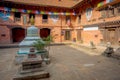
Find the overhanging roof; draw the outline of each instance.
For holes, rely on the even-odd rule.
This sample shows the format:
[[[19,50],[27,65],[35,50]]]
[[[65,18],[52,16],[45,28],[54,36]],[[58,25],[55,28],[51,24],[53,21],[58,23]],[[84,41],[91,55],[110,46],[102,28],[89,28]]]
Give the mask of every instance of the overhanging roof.
[[[84,0],[5,0],[3,1],[8,1],[19,4],[26,4],[31,5],[44,6],[52,6],[61,7],[70,8],[76,5],[82,1]]]

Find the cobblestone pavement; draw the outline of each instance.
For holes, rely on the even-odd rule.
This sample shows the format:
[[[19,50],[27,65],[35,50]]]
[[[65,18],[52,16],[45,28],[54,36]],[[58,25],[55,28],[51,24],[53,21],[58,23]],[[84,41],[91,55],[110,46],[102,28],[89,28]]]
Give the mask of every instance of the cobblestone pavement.
[[[47,69],[51,76],[49,80],[120,80],[120,61],[119,61],[115,59],[105,57],[98,55],[90,55],[86,54],[83,52],[79,50],[72,48],[68,46],[52,46],[50,50],[50,54],[51,62],[47,67]],[[15,66],[14,61],[15,53],[16,53],[18,49],[16,48],[8,48],[4,49],[0,49],[0,80],[12,80],[13,75],[15,74],[17,70],[17,66]]]

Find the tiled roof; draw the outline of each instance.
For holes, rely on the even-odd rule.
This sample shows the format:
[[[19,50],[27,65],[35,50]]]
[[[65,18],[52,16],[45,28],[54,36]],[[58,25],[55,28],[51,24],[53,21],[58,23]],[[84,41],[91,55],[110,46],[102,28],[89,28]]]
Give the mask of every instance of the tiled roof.
[[[36,5],[41,6],[50,6],[63,7],[70,8],[74,6],[84,0],[3,0],[6,1],[10,1],[15,3],[24,4]]]

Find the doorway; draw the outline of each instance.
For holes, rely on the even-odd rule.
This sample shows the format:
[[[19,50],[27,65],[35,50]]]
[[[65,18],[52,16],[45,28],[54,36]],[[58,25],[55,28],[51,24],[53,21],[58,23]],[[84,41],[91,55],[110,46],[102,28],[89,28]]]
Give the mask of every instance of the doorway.
[[[40,29],[40,37],[43,38],[48,38],[46,37],[50,36],[50,34],[51,30],[47,28],[44,28]]]
[[[113,44],[117,43],[116,42],[116,37],[118,36],[115,36],[115,28],[110,28],[112,29],[108,29],[108,39],[110,40],[107,40]]]
[[[13,43],[17,42],[21,42],[25,37],[25,29],[21,28],[13,28],[12,31],[12,37]]]
[[[77,40],[80,41],[81,39],[81,30],[79,30],[81,29],[77,30]]]

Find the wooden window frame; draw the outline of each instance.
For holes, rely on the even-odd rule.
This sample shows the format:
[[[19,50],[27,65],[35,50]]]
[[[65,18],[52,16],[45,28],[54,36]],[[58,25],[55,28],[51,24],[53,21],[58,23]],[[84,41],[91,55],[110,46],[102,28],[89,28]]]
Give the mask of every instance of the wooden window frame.
[[[14,15],[14,22],[21,22],[21,13],[19,12],[15,12]],[[19,13],[19,18],[18,16]]]
[[[42,15],[42,23],[48,23],[48,16],[49,15],[46,14]],[[45,18],[44,20],[44,16],[47,16],[46,20]]]

